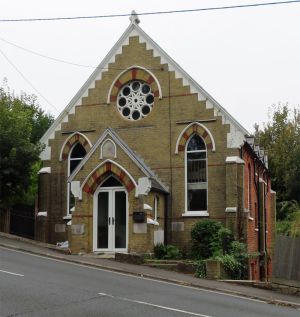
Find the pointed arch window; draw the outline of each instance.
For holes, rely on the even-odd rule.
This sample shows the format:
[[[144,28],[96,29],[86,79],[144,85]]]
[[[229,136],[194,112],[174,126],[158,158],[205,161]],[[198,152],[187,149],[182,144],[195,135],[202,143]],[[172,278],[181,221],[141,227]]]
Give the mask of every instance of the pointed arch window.
[[[68,176],[70,176],[75,169],[79,164],[86,154],[86,151],[82,144],[78,142],[72,148],[69,154],[68,165]],[[67,202],[67,215],[71,215],[73,210],[74,210],[75,204],[75,198],[71,191],[71,187],[69,182],[68,184],[67,193],[68,193]]]
[[[187,143],[186,148],[185,166],[186,178],[186,214],[207,215],[207,150],[206,145],[203,140],[198,134],[193,134]]]

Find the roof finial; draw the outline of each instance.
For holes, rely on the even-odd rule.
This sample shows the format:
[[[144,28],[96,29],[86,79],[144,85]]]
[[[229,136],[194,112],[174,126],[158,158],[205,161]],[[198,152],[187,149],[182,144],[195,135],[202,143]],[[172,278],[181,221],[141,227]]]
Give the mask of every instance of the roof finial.
[[[131,15],[129,19],[130,19],[131,23],[135,24],[139,24],[140,22],[138,15],[135,11],[136,10],[132,10]]]

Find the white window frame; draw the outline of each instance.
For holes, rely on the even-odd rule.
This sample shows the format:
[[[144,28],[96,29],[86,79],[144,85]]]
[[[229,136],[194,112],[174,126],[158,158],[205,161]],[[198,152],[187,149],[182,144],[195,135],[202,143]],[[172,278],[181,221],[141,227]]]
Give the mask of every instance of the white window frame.
[[[190,137],[186,143],[185,152],[185,185],[184,183],[185,191],[185,211],[186,212],[181,215],[185,217],[202,216],[209,216],[208,209],[199,211],[192,211],[188,210],[188,189],[187,176],[188,170],[187,165],[187,154],[190,153],[206,153],[206,182],[202,182],[197,184],[203,184],[206,190],[206,195],[207,203],[206,207],[208,207],[208,164],[207,149],[206,144],[202,137],[198,134],[193,133]],[[187,151],[187,148],[190,141],[195,135],[198,135],[203,141],[205,146],[205,150],[203,150]]]
[[[80,142],[76,142],[72,147],[70,151],[69,150],[68,159],[68,171],[67,176],[69,177],[71,173],[70,172],[70,161],[75,161],[75,160],[79,161],[78,165],[79,163],[80,165],[80,160],[81,162],[84,157],[80,158],[71,158],[71,155],[74,148],[79,144],[80,144],[83,146]],[[72,215],[72,213],[70,213],[70,199],[71,183],[69,182],[67,182],[67,216],[63,218],[67,219],[71,219]],[[73,212],[75,210],[74,208]]]

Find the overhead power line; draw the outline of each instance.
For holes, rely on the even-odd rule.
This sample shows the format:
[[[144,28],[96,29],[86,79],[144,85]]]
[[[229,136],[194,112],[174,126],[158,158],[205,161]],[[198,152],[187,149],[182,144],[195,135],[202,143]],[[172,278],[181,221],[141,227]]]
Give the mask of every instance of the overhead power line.
[[[97,68],[96,66],[86,65],[75,63],[68,61],[52,57],[36,52],[30,49],[26,48],[0,37],[0,40],[7,44],[8,44],[22,50],[34,55],[44,58],[49,59],[54,61],[71,65],[76,66],[88,68]]]
[[[89,65],[76,63],[57,58],[56,58],[49,56],[43,54],[32,50],[21,46],[17,44],[0,37],[0,41],[2,41],[5,43],[24,51],[31,54],[47,59],[57,62],[58,62],[74,66],[82,67],[86,68],[99,69],[106,70],[110,69],[117,70],[125,70],[126,68],[102,67]],[[147,68],[150,70],[163,70],[160,68]]]
[[[285,1],[258,3],[251,3],[247,4],[226,6],[201,8],[191,9],[174,10],[164,11],[144,12],[138,13],[139,16],[154,15],[168,14],[197,12],[206,11],[211,11],[231,9],[251,8],[256,7],[269,6],[300,3],[300,0],[288,0],[290,1]],[[0,19],[0,22],[36,22],[49,21],[72,20],[94,19],[109,18],[126,17],[131,16],[131,13],[126,13],[122,14],[98,15],[88,16],[84,16],[62,17],[36,18],[27,18],[5,19]]]
[[[27,79],[27,78],[17,67],[8,57],[0,48],[0,52],[2,55],[6,60],[15,70],[32,88],[35,92],[39,95],[53,108],[58,112],[60,111],[45,97],[37,90],[31,82],[31,81]]]

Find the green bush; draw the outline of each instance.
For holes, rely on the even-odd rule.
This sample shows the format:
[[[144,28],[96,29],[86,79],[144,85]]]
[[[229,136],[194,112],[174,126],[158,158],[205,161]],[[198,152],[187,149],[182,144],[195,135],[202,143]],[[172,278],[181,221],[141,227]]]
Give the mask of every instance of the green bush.
[[[291,222],[286,220],[281,220],[283,221],[277,221],[276,224],[276,233],[279,235],[284,235],[288,236],[290,235],[291,227]]]
[[[234,237],[232,232],[230,229],[222,227],[218,232],[218,240],[221,250],[222,248],[222,253],[223,255],[229,253],[231,248],[231,245],[234,240]]]
[[[182,257],[182,255],[180,251],[176,246],[170,245],[169,245],[158,244],[154,246],[154,255],[156,259],[164,259],[168,260],[175,259],[181,259]]]
[[[195,224],[191,231],[192,243],[192,257],[195,259],[200,260],[197,265],[196,276],[203,277],[205,276],[205,263],[203,260],[209,258],[219,260],[223,265],[225,270],[230,277],[231,278],[236,279],[247,278],[248,258],[247,248],[245,244],[235,240],[232,231],[224,227],[218,222],[210,220],[205,220]]]
[[[196,265],[195,276],[201,278],[205,278],[206,276],[206,265],[205,260],[199,260]]]
[[[300,211],[300,207],[298,202],[296,200],[293,200],[289,201],[282,201],[277,204],[277,210],[276,214],[277,220],[291,220],[291,217],[293,217],[293,213]]]
[[[276,230],[277,234],[282,235],[294,237],[300,236],[300,211],[295,211],[297,212],[293,212],[289,217],[289,220],[285,220],[277,221],[276,226]]]
[[[222,226],[220,222],[209,220],[206,220],[199,222],[194,225],[191,231],[192,244],[192,248],[191,253],[193,258],[201,260],[202,259],[206,259],[213,255],[215,246],[218,245],[218,238],[217,234],[219,230]]]
[[[291,237],[299,237],[300,235],[300,210],[298,211],[293,213],[292,217],[291,218]]]
[[[166,252],[165,245],[161,243],[154,245],[154,255],[156,259],[164,259],[164,257],[166,254]]]
[[[242,275],[242,267],[241,263],[232,255],[230,254],[226,254],[215,258],[221,262],[226,272],[231,278],[236,279],[240,279]]]
[[[238,241],[233,241],[231,244],[230,248],[230,252],[229,254],[233,256],[235,259],[240,265],[240,270],[238,278],[245,279],[247,279],[248,273],[248,257],[247,248],[246,244]]]

